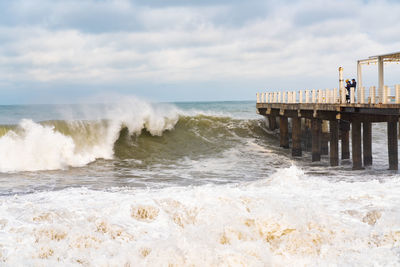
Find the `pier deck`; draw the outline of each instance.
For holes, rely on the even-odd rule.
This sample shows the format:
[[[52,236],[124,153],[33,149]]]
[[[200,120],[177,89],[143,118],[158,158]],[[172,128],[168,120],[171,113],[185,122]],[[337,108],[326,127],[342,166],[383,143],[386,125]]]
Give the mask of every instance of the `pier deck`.
[[[339,165],[339,140],[341,140],[341,159],[350,159],[350,131],[351,133],[352,157],[353,169],[357,170],[372,164],[372,123],[387,123],[388,164],[390,170],[398,170],[398,125],[400,114],[400,86],[396,86],[396,97],[390,98],[387,91],[382,98],[387,103],[371,103],[371,98],[366,101],[360,97],[359,103],[352,98],[352,103],[347,103],[343,95],[335,96],[336,90],[322,92],[322,90],[313,93],[312,101],[309,97],[309,93],[300,92],[298,98],[296,92],[288,92],[286,100],[286,93],[265,93],[265,99],[258,94],[256,108],[258,114],[267,117],[270,129],[280,129],[280,147],[290,148],[288,124],[292,123],[291,144],[293,157],[301,156],[303,150],[312,150],[312,161],[320,161],[322,155],[329,155],[331,167]],[[395,103],[391,103],[391,99],[396,99]],[[307,97],[303,103],[303,95]],[[372,97],[373,102],[375,102],[375,97]]]

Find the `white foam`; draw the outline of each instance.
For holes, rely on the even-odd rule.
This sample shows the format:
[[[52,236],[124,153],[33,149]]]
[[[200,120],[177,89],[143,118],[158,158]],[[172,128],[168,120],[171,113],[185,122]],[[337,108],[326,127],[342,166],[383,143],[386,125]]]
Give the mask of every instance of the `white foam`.
[[[52,127],[46,127],[29,120],[22,120],[19,125],[19,132],[10,131],[4,136],[0,138],[0,170],[3,172],[12,171],[54,169],[59,169],[64,168],[69,165],[74,166],[81,166],[95,159],[89,154],[74,154],[75,145],[71,137],[66,136],[54,131]]]
[[[134,98],[123,99],[118,105],[110,105],[100,112],[98,120],[106,119],[109,121],[105,124],[99,124],[103,126],[95,129],[91,136],[86,136],[84,131],[80,137],[79,135],[72,137],[58,132],[51,126],[44,126],[27,119],[22,120],[19,124],[16,130],[10,131],[5,135],[0,138],[0,172],[30,171],[64,169],[69,166],[83,166],[99,158],[111,159],[114,153],[113,148],[114,144],[118,137],[122,127],[128,127],[130,134],[140,134],[142,129],[146,129],[153,135],[161,135],[163,131],[173,129],[179,118],[179,114],[177,109],[171,106],[164,105],[160,108],[154,107],[150,103]],[[82,127],[77,121],[70,121],[69,125],[71,129]],[[83,143],[79,147],[77,143]]]
[[[0,260],[7,266],[32,265],[63,265],[84,264],[94,266],[114,265],[147,266],[267,266],[341,265],[382,266],[398,264],[400,239],[400,181],[398,177],[383,183],[373,181],[361,183],[331,183],[320,177],[307,176],[295,166],[278,172],[262,181],[235,185],[214,185],[158,189],[116,189],[111,192],[93,191],[85,189],[71,189],[20,196],[0,197]]]

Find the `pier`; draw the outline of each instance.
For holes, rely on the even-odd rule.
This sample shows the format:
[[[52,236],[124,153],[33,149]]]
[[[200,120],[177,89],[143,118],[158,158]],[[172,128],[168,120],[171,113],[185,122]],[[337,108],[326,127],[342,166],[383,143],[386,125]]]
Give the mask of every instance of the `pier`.
[[[312,161],[321,161],[321,155],[329,155],[330,166],[339,166],[339,139],[341,143],[341,160],[350,159],[350,131],[351,133],[351,157],[354,170],[359,170],[366,166],[372,165],[373,161],[372,141],[372,123],[387,123],[388,166],[389,170],[398,170],[398,125],[400,113],[400,85],[388,86],[384,85],[384,63],[400,62],[400,52],[387,54],[380,55],[357,61],[357,72],[358,84],[357,89],[351,86],[349,94],[343,83],[343,68],[339,67],[339,87],[335,89],[268,92],[257,93],[257,113],[266,117],[271,131],[279,128],[280,136],[280,147],[290,149],[289,134],[289,122],[291,122],[291,148],[293,157],[301,157],[303,150],[311,152]],[[378,64],[379,87],[372,86],[368,88],[362,86],[362,66]]]
[[[379,97],[372,95],[366,99],[367,104],[361,96],[357,102],[352,96],[351,103],[347,103],[344,97],[344,90],[339,95],[337,89],[329,90],[308,90],[296,92],[257,93],[257,113],[266,117],[271,130],[279,128],[280,136],[280,146],[284,148],[290,148],[289,137],[289,120],[291,123],[291,148],[293,157],[301,157],[303,150],[309,150],[311,143],[312,161],[321,161],[321,155],[329,154],[329,161],[331,166],[339,166],[339,139],[341,143],[341,159],[350,159],[349,139],[351,131],[352,158],[353,170],[359,170],[365,166],[372,165],[373,160],[372,141],[372,123],[387,123],[387,129],[389,170],[398,170],[398,124],[400,113],[400,85],[395,85],[395,97],[391,96],[389,87],[384,86],[384,93],[386,100],[379,101]],[[370,95],[375,92],[375,88],[369,88]]]

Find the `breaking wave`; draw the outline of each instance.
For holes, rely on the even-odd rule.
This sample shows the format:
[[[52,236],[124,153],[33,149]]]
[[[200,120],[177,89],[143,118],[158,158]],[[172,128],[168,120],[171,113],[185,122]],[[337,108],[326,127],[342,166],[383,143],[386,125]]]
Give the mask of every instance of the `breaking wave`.
[[[79,167],[84,166],[98,159],[135,159],[151,163],[162,160],[167,161],[187,156],[198,157],[211,153],[218,153],[233,146],[240,137],[247,137],[262,134],[262,130],[256,120],[238,120],[228,117],[207,115],[196,112],[188,114],[171,105],[163,105],[159,107],[143,101],[135,100],[127,104],[106,108],[99,119],[81,120],[60,120],[37,122],[27,119],[21,120],[18,125],[0,125],[0,172],[10,172],[64,169],[70,167]]]

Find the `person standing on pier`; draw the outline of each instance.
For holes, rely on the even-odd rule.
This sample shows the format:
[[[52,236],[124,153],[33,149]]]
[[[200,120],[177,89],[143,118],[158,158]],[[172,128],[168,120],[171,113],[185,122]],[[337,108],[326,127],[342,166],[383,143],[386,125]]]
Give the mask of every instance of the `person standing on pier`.
[[[357,84],[355,79],[353,78],[350,84],[350,91],[351,93],[351,88],[354,88],[354,100],[356,97],[356,93],[355,95],[356,90],[356,86]]]
[[[347,78],[346,80],[346,85],[345,87],[347,92],[346,95],[346,102],[349,103],[350,103],[350,92],[351,84],[349,80]]]
[[[357,84],[355,79],[352,79],[351,84],[350,88],[351,87],[354,87],[355,89],[353,90],[356,90],[356,87]]]

